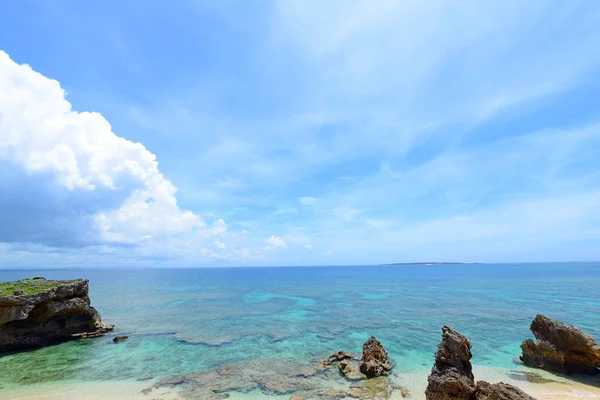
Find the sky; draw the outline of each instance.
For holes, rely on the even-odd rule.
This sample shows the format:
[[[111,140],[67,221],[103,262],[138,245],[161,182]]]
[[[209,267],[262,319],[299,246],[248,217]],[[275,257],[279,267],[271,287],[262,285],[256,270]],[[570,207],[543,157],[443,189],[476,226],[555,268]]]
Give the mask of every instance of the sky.
[[[59,2],[24,0],[4,3],[0,15],[0,268],[96,266],[234,266],[341,265],[436,261],[489,262],[600,261],[600,3],[589,1],[347,1],[203,1],[193,0],[129,2],[64,0]]]

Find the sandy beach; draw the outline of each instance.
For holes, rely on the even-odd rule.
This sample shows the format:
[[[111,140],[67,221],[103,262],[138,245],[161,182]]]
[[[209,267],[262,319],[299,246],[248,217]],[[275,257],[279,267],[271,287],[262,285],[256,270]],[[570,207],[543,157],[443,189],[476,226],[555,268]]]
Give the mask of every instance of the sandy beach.
[[[175,390],[164,389],[154,390],[148,395],[141,393],[145,389],[152,386],[152,382],[120,381],[86,382],[78,381],[71,381],[48,384],[31,385],[0,391],[0,399],[5,400],[146,400],[154,399],[175,400],[180,398]],[[473,370],[477,380],[485,380],[492,383],[503,382],[511,384],[518,387],[538,400],[551,400],[600,399],[600,377],[578,377],[578,380],[572,380],[546,372],[522,367],[511,371],[505,369],[475,366]],[[425,370],[417,371],[397,371],[393,379],[400,384],[408,389],[413,400],[425,400],[424,392],[427,382],[429,371]],[[288,399],[291,395],[275,396],[266,395],[258,391],[244,394],[233,392],[229,398],[234,400],[255,399],[271,399],[275,398]],[[526,382],[524,373],[535,373],[536,382]],[[397,390],[391,399],[403,399]]]

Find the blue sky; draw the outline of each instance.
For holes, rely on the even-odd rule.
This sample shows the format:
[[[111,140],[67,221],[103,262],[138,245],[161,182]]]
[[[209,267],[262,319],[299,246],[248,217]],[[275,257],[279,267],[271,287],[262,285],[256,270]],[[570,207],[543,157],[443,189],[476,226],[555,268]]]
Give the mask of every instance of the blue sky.
[[[176,266],[362,264],[439,260],[492,262],[600,260],[600,5],[588,1],[479,2],[423,1],[239,1],[55,2],[23,1],[4,4],[0,19],[0,264],[7,267],[48,266]]]

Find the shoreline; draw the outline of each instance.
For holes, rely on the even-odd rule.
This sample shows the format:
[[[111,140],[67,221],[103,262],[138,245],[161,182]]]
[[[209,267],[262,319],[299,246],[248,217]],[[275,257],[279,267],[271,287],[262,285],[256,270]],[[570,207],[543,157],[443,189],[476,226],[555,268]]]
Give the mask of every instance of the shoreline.
[[[149,395],[141,392],[154,384],[153,380],[144,382],[129,380],[113,381],[61,381],[39,384],[35,384],[5,389],[0,389],[0,400],[149,400],[153,399],[176,400],[181,399],[176,387],[172,389],[166,388],[154,390]],[[576,381],[541,370],[525,367],[517,366],[513,369],[507,369],[494,367],[474,366],[473,371],[479,380],[485,380],[492,383],[503,382],[516,386],[538,400],[572,400],[581,399],[600,400],[600,377],[590,377],[578,376]],[[418,369],[420,370],[397,371],[390,377],[393,381],[408,389],[412,400],[425,400],[424,393],[430,369]],[[229,399],[236,400],[263,399],[289,399],[294,393],[282,395],[268,395],[256,390],[248,393],[229,392]],[[531,382],[526,380],[526,373],[533,373],[538,382]],[[390,399],[402,399],[400,392],[395,391]]]

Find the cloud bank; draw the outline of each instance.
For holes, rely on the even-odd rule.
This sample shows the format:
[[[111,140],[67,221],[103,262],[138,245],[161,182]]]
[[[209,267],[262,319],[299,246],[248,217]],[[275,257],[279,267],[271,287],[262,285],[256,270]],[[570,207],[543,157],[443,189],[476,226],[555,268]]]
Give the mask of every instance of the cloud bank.
[[[4,52],[0,51],[0,194],[0,241],[11,243],[36,243],[54,246],[81,246],[97,244],[133,244],[166,236],[195,232],[199,234],[210,233],[210,228],[194,213],[180,209],[175,196],[177,188],[160,173],[156,157],[140,143],[134,143],[115,134],[107,120],[100,113],[75,111],[65,98],[66,94],[58,82],[35,72],[30,66],[17,64]]]

